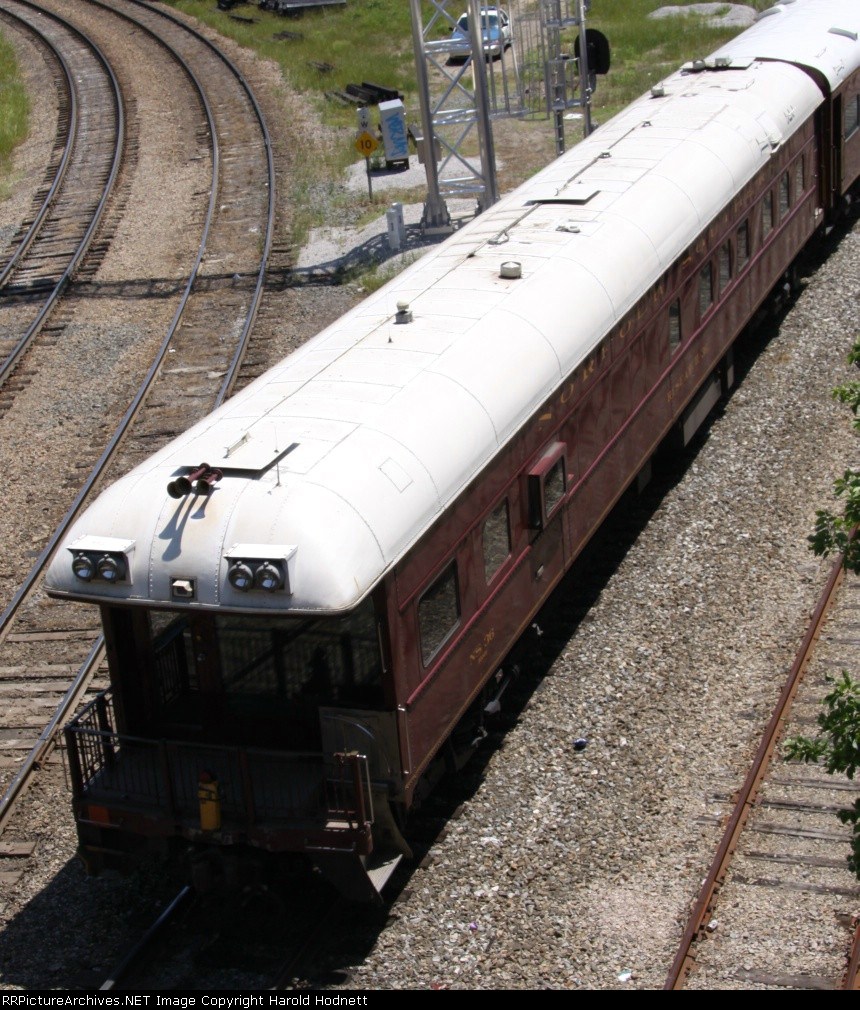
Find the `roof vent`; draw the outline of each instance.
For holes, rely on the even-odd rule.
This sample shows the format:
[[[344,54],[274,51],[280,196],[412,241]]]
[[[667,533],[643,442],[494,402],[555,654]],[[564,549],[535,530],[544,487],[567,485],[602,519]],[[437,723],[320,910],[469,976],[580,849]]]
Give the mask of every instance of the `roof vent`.
[[[665,97],[665,88],[663,83],[652,86],[651,91],[651,97]]]
[[[499,276],[506,279],[519,279],[522,275],[522,267],[520,262],[516,261],[506,261],[501,264]]]
[[[413,314],[408,301],[397,301],[397,310],[395,316],[395,323],[400,324],[405,324],[413,322]]]

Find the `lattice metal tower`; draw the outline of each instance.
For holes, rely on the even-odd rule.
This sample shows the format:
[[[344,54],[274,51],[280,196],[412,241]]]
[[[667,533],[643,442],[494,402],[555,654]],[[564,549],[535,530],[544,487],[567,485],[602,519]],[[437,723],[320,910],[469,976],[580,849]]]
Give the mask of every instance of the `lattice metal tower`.
[[[587,67],[564,49],[573,47],[571,28],[583,30],[587,0],[508,0],[503,9],[511,16],[511,45],[489,53],[487,59],[474,60],[472,55],[486,45],[481,32],[491,0],[410,0],[418,91],[421,114],[422,154],[427,175],[428,193],[422,224],[425,230],[448,230],[451,226],[445,198],[475,197],[480,212],[498,200],[492,121],[504,117],[554,116],[558,154],[564,150],[563,110],[582,104],[586,110],[586,133],[590,130],[587,101],[590,94]],[[453,31],[464,12],[468,17],[469,42]]]

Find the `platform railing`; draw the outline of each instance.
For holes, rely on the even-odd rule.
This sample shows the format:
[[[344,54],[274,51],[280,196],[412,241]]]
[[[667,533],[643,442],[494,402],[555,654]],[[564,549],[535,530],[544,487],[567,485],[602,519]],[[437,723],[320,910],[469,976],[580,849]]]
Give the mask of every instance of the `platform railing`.
[[[373,820],[366,755],[356,752],[333,754],[327,762],[321,753],[299,753],[176,741],[147,739],[116,733],[111,691],[98,695],[64,731],[75,800],[144,810],[168,810],[182,821],[195,821],[199,816],[199,786],[201,779],[216,783],[223,822],[231,825],[281,824],[291,821],[339,821],[360,828]]]

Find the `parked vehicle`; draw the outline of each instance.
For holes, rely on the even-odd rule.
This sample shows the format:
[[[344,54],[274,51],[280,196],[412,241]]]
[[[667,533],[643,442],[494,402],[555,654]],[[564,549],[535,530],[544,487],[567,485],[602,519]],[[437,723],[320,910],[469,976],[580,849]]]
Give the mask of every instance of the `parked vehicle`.
[[[495,7],[482,7],[481,11],[483,46],[485,54],[488,58],[494,58],[499,56],[512,45],[513,37],[510,17],[505,10]],[[471,40],[468,13],[464,12],[459,18],[452,32],[452,41],[459,47],[452,54],[453,59],[460,57],[465,61],[471,53]]]

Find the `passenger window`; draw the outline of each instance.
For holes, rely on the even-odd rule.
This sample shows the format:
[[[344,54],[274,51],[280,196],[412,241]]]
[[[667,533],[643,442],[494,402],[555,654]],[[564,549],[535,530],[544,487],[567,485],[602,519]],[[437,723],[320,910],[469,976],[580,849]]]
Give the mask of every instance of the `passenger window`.
[[[737,228],[736,238],[737,260],[737,267],[738,271],[742,270],[749,260],[750,256],[750,242],[749,223],[747,219]]]
[[[773,229],[774,224],[773,211],[773,204],[772,193],[767,193],[763,199],[761,204],[762,218],[762,234],[763,238],[767,237]]]
[[[161,709],[165,709],[182,698],[199,692],[199,681],[195,661],[195,652],[188,620],[185,615],[177,616],[175,612],[150,611],[150,631],[153,653],[153,678],[157,703]]]
[[[806,187],[805,181],[804,158],[801,156],[797,161],[795,167],[795,202],[798,202]]]
[[[844,137],[846,140],[855,133],[860,125],[860,93],[852,98],[846,100],[844,119]]]
[[[452,562],[421,598],[418,605],[418,620],[423,665],[427,666],[454,631],[459,621],[460,609],[456,573],[456,563]]]
[[[705,315],[713,303],[714,298],[713,293],[713,285],[711,263],[709,262],[704,265],[700,272],[699,285],[699,308],[701,318]]]
[[[780,220],[784,219],[790,208],[790,181],[788,171],[782,177],[780,181],[779,194],[779,208]]]
[[[544,498],[546,517],[550,518],[563,497],[565,490],[564,459],[560,458],[551,468],[544,481]]]
[[[265,699],[272,704],[278,699],[291,704],[301,699],[326,698],[332,703],[357,704],[380,700],[382,667],[375,611],[371,600],[367,599],[354,610],[341,617],[302,618],[278,616],[257,617],[226,614],[216,616],[217,637],[225,703],[234,710],[247,709],[250,699]]]
[[[565,444],[558,442],[549,447],[538,462],[528,473],[528,490],[529,528],[541,530],[562,502],[566,488],[565,459]]]
[[[682,339],[680,309],[680,301],[676,299],[671,304],[669,308],[669,340],[670,352],[674,353],[679,346]]]
[[[730,282],[732,275],[732,267],[731,244],[727,241],[721,248],[719,254],[719,277],[720,293],[724,292]]]
[[[488,584],[510,555],[509,509],[507,498],[497,506],[484,522],[482,537],[485,578]]]

